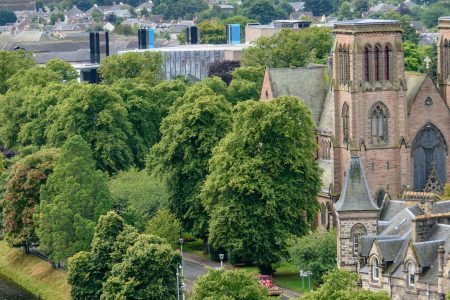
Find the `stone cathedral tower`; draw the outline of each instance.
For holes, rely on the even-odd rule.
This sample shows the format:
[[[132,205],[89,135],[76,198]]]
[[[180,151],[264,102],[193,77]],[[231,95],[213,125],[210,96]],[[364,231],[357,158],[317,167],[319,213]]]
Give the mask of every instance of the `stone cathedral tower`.
[[[381,198],[387,190],[394,195],[401,192],[402,187],[408,183],[408,177],[409,157],[405,148],[407,106],[406,101],[406,83],[404,75],[404,61],[402,43],[402,31],[400,22],[391,20],[367,20],[339,21],[335,25],[334,32],[336,36],[333,55],[333,93],[335,108],[335,186],[339,192],[343,187],[344,172],[349,161],[349,149],[360,158],[362,167],[366,170],[369,189]]]

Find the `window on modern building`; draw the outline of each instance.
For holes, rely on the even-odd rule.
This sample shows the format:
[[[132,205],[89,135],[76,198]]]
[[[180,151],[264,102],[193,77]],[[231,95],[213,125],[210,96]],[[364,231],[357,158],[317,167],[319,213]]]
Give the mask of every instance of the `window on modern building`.
[[[369,73],[370,75],[369,57],[370,51],[368,47],[365,47],[364,50],[364,57],[363,61],[364,69],[364,80],[367,82],[369,82],[370,78]]]
[[[391,54],[392,50],[390,45],[386,45],[384,55],[385,53],[384,62],[384,72],[385,74],[384,79],[387,81],[391,80]]]
[[[386,143],[388,140],[388,111],[385,105],[381,103],[377,103],[372,109],[370,114],[371,124],[371,139],[372,143]]]
[[[372,280],[374,281],[378,281],[379,277],[379,263],[377,258],[373,258],[372,263]]]
[[[376,81],[380,81],[380,47],[377,45],[374,50],[374,80]]]
[[[414,286],[415,284],[415,266],[411,261],[408,265],[408,286]]]
[[[343,141],[344,143],[348,143],[349,139],[349,107],[347,103],[344,103],[342,109],[342,113],[343,131]]]

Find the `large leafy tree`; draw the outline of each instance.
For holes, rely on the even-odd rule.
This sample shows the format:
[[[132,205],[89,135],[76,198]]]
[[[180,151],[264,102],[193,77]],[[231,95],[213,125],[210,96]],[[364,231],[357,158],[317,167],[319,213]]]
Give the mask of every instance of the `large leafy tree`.
[[[200,277],[195,281],[193,289],[193,295],[189,298],[193,300],[214,299],[259,300],[267,300],[271,299],[266,289],[261,289],[254,275],[239,271],[231,271],[223,269],[218,270],[210,269],[207,274]]]
[[[205,180],[201,194],[201,198],[210,216],[209,231],[209,242],[215,249],[224,248],[232,260],[255,261],[263,274],[273,272],[272,264],[285,255],[287,238],[292,234],[303,235],[312,228],[318,208],[316,196],[320,189],[320,170],[313,158],[316,146],[313,132],[314,126],[311,113],[304,103],[293,97],[281,97],[273,101],[264,103],[252,101],[241,102],[235,107],[233,129],[215,148],[209,166],[210,173]]]
[[[175,215],[165,208],[158,210],[154,217],[147,224],[145,232],[151,234],[164,238],[173,246],[171,247],[177,248],[179,241],[180,234],[182,229],[180,221],[176,217]]]
[[[309,300],[389,300],[390,298],[385,291],[374,292],[369,290],[364,290],[357,287],[358,279],[358,275],[344,270],[334,269],[322,277],[324,282],[320,287],[320,288],[312,292],[308,292],[302,295],[302,299]]]
[[[169,192],[164,184],[159,179],[149,175],[147,172],[133,169],[127,171],[122,171],[109,180],[109,187],[113,201],[113,209],[119,213],[121,217],[125,219],[127,223],[132,225],[140,231],[143,231],[147,222],[156,212],[159,208],[167,206]]]
[[[0,26],[3,26],[9,23],[15,23],[17,19],[17,18],[14,12],[10,10],[0,10]]]
[[[305,0],[305,9],[309,11],[312,11],[313,15],[316,16],[328,15],[333,12],[336,11],[336,8],[339,2],[338,0]]]
[[[201,33],[201,38],[200,42],[203,44],[224,44],[226,41],[226,27],[216,19],[212,19],[210,20],[206,20],[199,23],[198,27]]]
[[[36,232],[40,242],[40,248],[54,261],[65,261],[71,256],[79,251],[88,250],[93,236],[93,229],[99,217],[108,211],[111,205],[111,199],[107,184],[107,175],[95,169],[95,165],[89,145],[79,136],[73,136],[63,145],[61,153],[53,172],[42,187],[40,192],[41,200],[34,216],[37,224]]]
[[[232,71],[241,66],[239,61],[228,60],[224,60],[226,61],[219,62],[215,62],[210,65],[208,69],[208,75],[209,77],[213,76],[217,76],[221,78],[227,85],[231,82],[232,78],[232,74],[231,76]]]
[[[288,246],[289,256],[292,263],[305,270],[313,271],[313,277],[318,280],[327,272],[335,268],[336,268],[336,258],[337,254],[336,237],[336,233],[333,231],[315,231],[306,236],[291,239]]]
[[[3,210],[3,231],[5,239],[11,246],[19,247],[24,246],[27,252],[29,246],[37,244],[37,238],[35,232],[35,224],[33,217],[35,206],[39,205],[41,185],[45,184],[48,177],[52,172],[59,153],[56,149],[45,149],[25,157],[14,164],[11,171],[11,174],[5,186],[5,192],[1,203]]]
[[[331,31],[326,28],[312,27],[301,30],[290,30],[286,29],[271,37],[262,37],[258,39],[255,46],[245,49],[243,53],[242,62],[243,66],[258,66],[265,67],[265,66],[278,68],[285,67],[303,67],[310,63],[325,63],[328,58],[329,52],[332,46],[332,40]]]
[[[226,96],[228,101],[235,104],[241,101],[248,100],[258,100],[260,96],[262,85],[264,73],[264,67],[248,67],[242,67],[235,69],[232,73],[232,80],[227,89]]]
[[[154,236],[144,234],[139,236],[134,244],[128,248],[123,258],[122,262],[115,264],[112,268],[111,274],[103,286],[102,294],[100,299],[104,300],[115,299],[147,299],[151,300],[168,299],[175,299],[177,291],[177,279],[176,274],[181,258],[177,251],[173,250],[170,245],[166,244],[164,239],[158,239]]]
[[[47,144],[58,147],[62,145],[68,138],[74,135],[81,135],[90,145],[99,168],[106,171],[111,174],[129,168],[133,163],[133,152],[129,143],[129,137],[131,133],[131,125],[129,121],[126,106],[118,94],[111,90],[110,86],[102,85],[93,85],[83,84],[75,89],[65,100],[56,104],[53,110],[46,115],[47,119],[50,120],[50,124],[46,129]]]
[[[212,149],[227,132],[231,125],[231,106],[223,96],[218,96],[215,91],[224,91],[224,84],[219,78],[214,78],[202,82],[190,88],[184,97],[175,102],[170,114],[163,120],[161,128],[162,140],[151,149],[148,159],[148,169],[160,175],[166,180],[170,192],[169,207],[183,223],[185,229],[192,229],[197,236],[205,237],[207,226],[207,216],[198,197],[200,187],[208,172],[208,161],[211,156]]]
[[[130,226],[125,224],[124,220],[114,212],[108,212],[107,214],[100,217],[95,229],[90,251],[81,251],[69,259],[68,264],[68,281],[71,286],[71,295],[73,300],[94,299],[99,299],[102,291],[102,285],[108,278],[113,265],[121,261],[125,253],[120,245],[124,238],[131,246],[137,238],[137,232]]]
[[[24,51],[0,51],[0,93],[2,94],[6,92],[8,88],[7,83],[6,83],[9,78],[17,72],[21,70],[30,68],[36,64],[33,60],[31,54]]]
[[[120,79],[129,78],[127,79],[133,78],[152,85],[156,84],[159,80],[163,79],[162,67],[162,57],[160,53],[154,52],[146,52],[142,53],[128,53],[120,55],[113,55],[106,58],[102,61],[99,70],[99,74],[105,84],[110,84]]]

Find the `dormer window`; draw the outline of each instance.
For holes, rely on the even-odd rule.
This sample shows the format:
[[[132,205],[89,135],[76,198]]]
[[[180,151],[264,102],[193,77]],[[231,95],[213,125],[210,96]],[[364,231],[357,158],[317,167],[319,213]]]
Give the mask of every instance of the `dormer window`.
[[[415,284],[415,266],[412,262],[408,264],[408,267],[407,271],[408,273],[407,278],[408,286],[413,287]]]
[[[378,281],[379,279],[379,262],[377,258],[374,258],[372,261],[372,280],[374,281]]]

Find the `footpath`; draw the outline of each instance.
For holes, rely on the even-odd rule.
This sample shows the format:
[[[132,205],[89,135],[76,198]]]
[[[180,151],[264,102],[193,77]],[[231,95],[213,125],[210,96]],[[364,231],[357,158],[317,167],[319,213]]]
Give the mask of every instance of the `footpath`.
[[[188,290],[192,290],[193,279],[198,275],[200,276],[206,273],[208,268],[216,268],[220,267],[220,263],[215,262],[203,257],[196,255],[192,253],[183,252],[183,259],[185,263],[185,276]],[[298,299],[302,295],[295,291],[283,288],[283,295],[282,299]],[[223,262],[224,268],[231,270],[238,269],[226,262]]]

